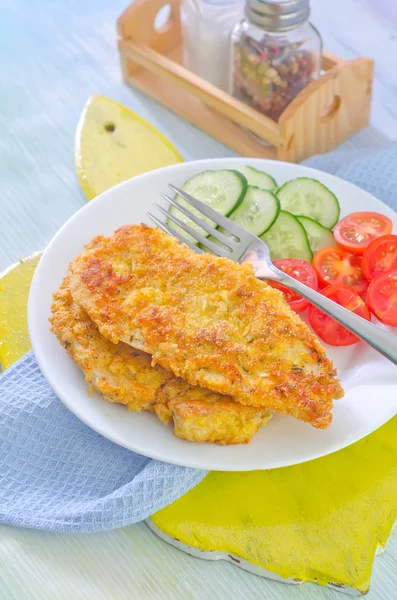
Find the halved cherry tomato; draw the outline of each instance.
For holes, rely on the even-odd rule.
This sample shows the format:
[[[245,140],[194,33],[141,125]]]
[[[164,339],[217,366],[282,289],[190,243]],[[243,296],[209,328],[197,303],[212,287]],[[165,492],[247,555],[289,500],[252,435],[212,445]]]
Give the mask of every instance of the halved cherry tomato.
[[[341,248],[353,254],[362,255],[364,251],[373,240],[391,233],[393,225],[391,220],[387,217],[376,212],[355,212],[348,215],[338,222],[334,229],[334,238]]]
[[[369,286],[367,294],[367,301],[370,308],[381,322],[393,327],[397,327],[397,270],[380,275],[373,280]]]
[[[371,281],[377,276],[391,271],[397,269],[397,235],[387,235],[373,241],[364,252],[362,263],[363,272],[366,278]]]
[[[311,265],[306,261],[294,259],[280,259],[274,261],[274,264],[277,268],[311,288],[317,291],[318,283],[317,274]],[[288,303],[293,310],[298,313],[302,312],[310,303],[300,295],[279,283],[272,281],[268,281],[269,285],[277,289],[281,290],[284,294]]]
[[[317,335],[326,343],[335,346],[344,346],[356,343],[359,339],[349,331],[330,317],[311,304],[308,314],[309,323]],[[334,285],[323,289],[320,293],[330,299],[365,319],[370,321],[370,312],[365,303],[356,290],[349,286],[341,285]]]
[[[351,255],[342,249],[335,247],[327,247],[319,250],[314,256],[313,261],[313,266],[317,273],[320,284],[324,286],[331,285],[348,285],[352,287],[359,293],[364,292],[368,285],[361,268],[361,257]]]

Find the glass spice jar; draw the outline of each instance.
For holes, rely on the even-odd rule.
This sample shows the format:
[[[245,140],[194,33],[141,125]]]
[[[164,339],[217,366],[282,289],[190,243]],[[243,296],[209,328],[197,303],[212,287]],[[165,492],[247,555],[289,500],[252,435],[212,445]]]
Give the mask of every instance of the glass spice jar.
[[[231,36],[231,60],[230,93],[274,120],[278,120],[281,114],[296,95],[311,81],[319,76],[321,67],[322,41],[319,33],[308,21],[310,11],[309,0],[247,0],[244,19],[236,25]]]

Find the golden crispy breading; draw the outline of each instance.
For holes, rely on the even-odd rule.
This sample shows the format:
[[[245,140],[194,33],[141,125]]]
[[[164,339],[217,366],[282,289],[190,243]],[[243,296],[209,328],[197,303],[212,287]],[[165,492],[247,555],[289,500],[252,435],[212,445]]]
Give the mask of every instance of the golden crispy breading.
[[[174,435],[190,441],[201,442],[205,441],[225,445],[248,443],[261,425],[265,425],[271,418],[270,412],[263,418],[263,408],[259,407],[244,406],[235,402],[224,400],[217,400],[213,405],[206,401],[187,401],[171,403],[171,408],[174,425]]]
[[[250,264],[241,265],[207,254],[197,254],[171,236],[145,225],[120,227],[109,239],[101,236],[94,239],[71,265],[71,289],[74,300],[87,311],[104,336],[116,343],[122,341],[152,354],[154,361],[195,385],[200,385],[222,394],[228,394],[243,404],[267,407],[306,421],[319,428],[326,428],[331,420],[332,400],[342,397],[343,393],[334,368],[318,339],[301,319],[290,309],[281,292],[256,279]]]
[[[200,442],[207,441],[223,445],[245,443],[249,442],[261,425],[265,425],[271,418],[271,413],[265,409],[258,407],[245,406],[235,402],[227,396],[223,396],[202,388],[192,387],[186,382],[177,377],[163,386],[155,404],[155,410],[160,419],[166,424],[173,418],[174,424],[174,435],[190,441]]]
[[[224,444],[247,443],[261,425],[266,423],[270,418],[270,413],[265,409],[243,407],[231,399],[197,387],[193,387],[158,365],[152,368],[150,355],[121,342],[116,345],[105,339],[83,309],[73,302],[69,286],[69,278],[66,276],[60,288],[54,295],[51,319],[52,329],[70,356],[85,374],[87,382],[101,392],[107,400],[126,405],[131,411],[154,410],[166,425],[172,420],[175,426],[174,435],[192,441],[206,441]],[[220,400],[226,407],[221,418],[222,409],[216,406]],[[205,418],[198,418],[205,413]]]
[[[73,300],[70,293],[68,276],[66,277],[60,288],[53,296],[51,323],[51,328],[74,362],[81,368],[85,375],[87,383],[95,387],[108,400],[126,405],[130,410],[137,411],[147,409],[154,404],[156,391],[170,379],[174,379],[173,374],[159,366],[151,367],[151,356],[122,343],[116,345],[104,338],[88,316]]]

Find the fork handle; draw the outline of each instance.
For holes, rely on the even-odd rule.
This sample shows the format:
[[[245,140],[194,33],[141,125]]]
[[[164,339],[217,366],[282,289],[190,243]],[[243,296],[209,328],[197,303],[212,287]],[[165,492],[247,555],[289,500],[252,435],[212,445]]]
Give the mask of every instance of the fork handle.
[[[366,342],[392,362],[397,366],[397,336],[390,333],[382,329],[378,326],[362,318],[333,301],[329,299],[281,271],[273,267],[275,275],[274,277],[267,277],[283,284],[300,294],[325,313],[336,320],[362,340]]]

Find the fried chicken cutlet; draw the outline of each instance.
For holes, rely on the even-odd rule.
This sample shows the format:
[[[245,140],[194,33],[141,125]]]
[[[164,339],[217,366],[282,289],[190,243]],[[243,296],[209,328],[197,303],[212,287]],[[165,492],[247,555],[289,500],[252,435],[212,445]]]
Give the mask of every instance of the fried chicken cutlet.
[[[152,367],[150,355],[121,342],[116,345],[105,339],[85,312],[74,302],[70,293],[68,276],[54,295],[51,320],[52,329],[70,356],[84,373],[88,384],[98,390],[109,401],[123,404],[133,411],[154,410],[165,425],[173,420],[175,436],[191,441],[202,442],[207,441],[224,445],[228,444],[247,443],[261,426],[272,417],[267,409],[240,405],[229,398],[198,387],[193,387],[158,365]]]
[[[241,265],[206,253],[197,254],[168,234],[142,224],[122,226],[111,237],[96,237],[72,263],[70,285],[73,298],[89,315],[104,336],[116,343],[121,341],[150,353],[154,361],[191,384],[208,388],[217,393],[229,395],[242,404],[267,407],[281,413],[289,414],[318,428],[326,428],[332,420],[332,401],[344,395],[334,368],[318,339],[286,302],[282,293],[256,278],[250,264]]]

